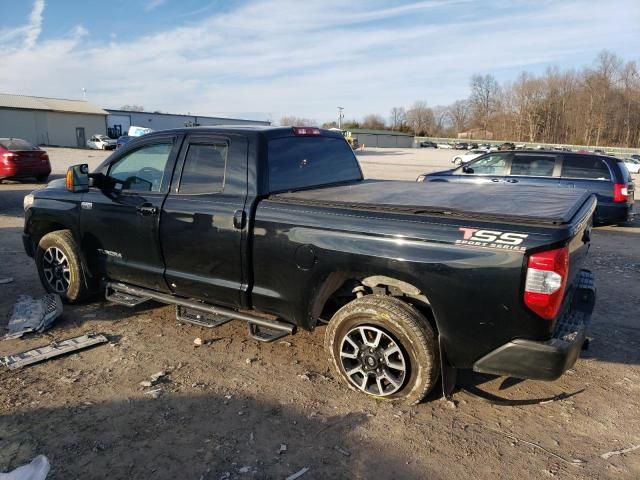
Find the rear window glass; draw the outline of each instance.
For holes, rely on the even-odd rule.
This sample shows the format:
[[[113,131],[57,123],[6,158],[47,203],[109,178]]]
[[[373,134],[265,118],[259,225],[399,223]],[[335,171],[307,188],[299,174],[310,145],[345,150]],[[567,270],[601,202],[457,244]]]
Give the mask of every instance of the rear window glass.
[[[512,161],[511,171],[511,175],[534,176],[552,176],[555,164],[555,156],[527,155],[515,155]]]
[[[347,181],[361,180],[362,176],[356,159],[350,147],[345,140],[336,138],[317,136],[310,137],[294,136],[270,140],[268,146],[269,186],[270,192],[280,192]]]
[[[227,144],[191,144],[188,149],[179,188],[179,193],[186,194],[216,193],[223,190],[225,170],[228,148]]]
[[[585,155],[586,156],[565,156],[562,169],[562,177],[574,178],[610,180],[611,176],[609,169],[603,160],[599,158]]]
[[[15,138],[11,138],[7,139],[0,139],[0,143],[5,149],[10,150],[34,150],[38,149],[37,147],[24,140]]]

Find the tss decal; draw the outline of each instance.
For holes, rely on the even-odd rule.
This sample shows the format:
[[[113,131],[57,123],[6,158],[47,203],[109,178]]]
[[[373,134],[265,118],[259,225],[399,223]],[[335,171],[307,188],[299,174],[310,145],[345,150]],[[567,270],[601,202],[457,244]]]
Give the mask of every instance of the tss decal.
[[[486,247],[492,248],[525,251],[525,247],[520,246],[529,234],[523,234],[507,232],[460,227],[459,229],[463,234],[463,239],[455,241],[456,244]]]

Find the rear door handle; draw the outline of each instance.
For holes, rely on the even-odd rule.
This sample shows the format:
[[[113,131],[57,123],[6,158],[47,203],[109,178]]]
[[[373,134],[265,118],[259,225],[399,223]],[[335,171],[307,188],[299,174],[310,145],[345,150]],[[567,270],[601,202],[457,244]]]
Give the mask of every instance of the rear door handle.
[[[498,178],[491,178],[491,181],[495,183],[501,182],[500,181],[500,179]]]
[[[519,180],[511,178],[509,179],[507,179],[506,182],[511,183],[518,183],[519,181]]]
[[[148,216],[157,214],[158,210],[158,208],[149,203],[144,203],[136,208],[137,213],[143,216]]]
[[[239,210],[234,211],[233,220],[233,224],[236,229],[243,229],[245,225],[246,219],[246,215],[244,210]]]

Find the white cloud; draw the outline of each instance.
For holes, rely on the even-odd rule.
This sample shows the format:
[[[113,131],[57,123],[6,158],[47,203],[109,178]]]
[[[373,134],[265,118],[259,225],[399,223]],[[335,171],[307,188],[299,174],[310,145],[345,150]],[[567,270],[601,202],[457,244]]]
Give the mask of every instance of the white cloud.
[[[24,48],[33,48],[35,45],[41,32],[43,19],[43,14],[45,6],[44,0],[35,0],[29,17],[29,22],[26,28],[26,36],[24,44]]]
[[[190,111],[198,114],[263,112],[277,118],[286,113],[324,120],[334,117],[335,105],[345,105],[348,119],[377,111],[385,116],[392,106],[409,104],[418,99],[426,99],[430,104],[447,103],[468,93],[468,77],[477,72],[498,74],[512,68],[525,69],[538,64],[555,63],[563,68],[577,56],[593,57],[601,48],[621,49],[638,37],[638,25],[610,12],[634,9],[633,0],[612,0],[605,5],[591,3],[589,9],[583,8],[583,2],[538,3],[534,13],[508,13],[478,17],[467,11],[475,5],[465,5],[457,15],[443,16],[443,4],[450,14],[451,2],[423,1],[389,8],[383,0],[367,3],[367,8],[346,8],[341,0],[318,2],[291,2],[283,0],[257,0],[221,14],[211,10],[201,20],[124,42],[113,36],[103,43],[96,41],[81,27],[60,38],[37,41],[29,48],[3,48],[16,40],[8,33],[0,32],[0,61],[3,66],[0,91],[78,98],[86,86],[89,99],[105,107],[119,107],[124,104],[141,104],[148,108],[178,113]],[[402,19],[401,25],[389,19]]]
[[[148,0],[145,5],[144,8],[146,11],[150,11],[155,9],[161,6],[166,3],[166,0]]]

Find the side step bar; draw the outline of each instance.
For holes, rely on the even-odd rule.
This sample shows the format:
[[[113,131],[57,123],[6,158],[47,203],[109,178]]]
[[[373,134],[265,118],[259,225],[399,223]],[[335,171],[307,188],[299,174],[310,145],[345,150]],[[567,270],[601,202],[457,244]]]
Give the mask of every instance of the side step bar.
[[[253,339],[263,342],[271,342],[288,335],[292,335],[297,330],[294,325],[276,320],[272,320],[245,313],[192,300],[149,290],[121,283],[108,283],[106,287],[107,294],[105,299],[130,306],[135,306],[145,301],[154,300],[167,304],[173,304],[177,306],[177,315],[178,319],[203,326],[211,327],[220,325],[231,319],[245,321],[249,326],[249,334]],[[120,300],[124,297],[131,298],[131,303],[125,303]],[[206,317],[212,317],[210,321],[205,320]]]

